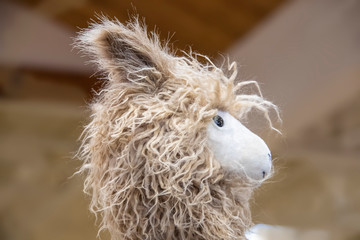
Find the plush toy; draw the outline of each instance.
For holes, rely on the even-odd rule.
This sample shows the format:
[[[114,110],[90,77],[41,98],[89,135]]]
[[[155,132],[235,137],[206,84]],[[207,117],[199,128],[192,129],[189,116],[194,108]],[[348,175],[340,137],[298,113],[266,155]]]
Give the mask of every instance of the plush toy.
[[[229,77],[205,56],[190,53],[183,56],[175,56],[166,44],[162,44],[155,33],[148,33],[145,26],[135,19],[125,25],[117,21],[113,21],[103,18],[100,23],[94,23],[79,34],[76,43],[97,65],[105,81],[103,89],[99,92],[91,105],[91,121],[85,128],[79,155],[84,162],[80,172],[86,173],[85,189],[92,197],[90,210],[101,215],[101,230],[105,229],[109,231],[113,239],[170,239],[202,239],[206,240],[245,239],[245,232],[252,225],[249,207],[249,200],[254,189],[271,174],[272,163],[270,151],[264,141],[245,127],[240,121],[252,108],[259,109],[269,119],[269,110],[276,107],[271,103],[263,99],[261,95],[240,95],[243,86],[250,84],[258,85],[252,81],[234,83],[237,72],[235,62],[229,65]]]

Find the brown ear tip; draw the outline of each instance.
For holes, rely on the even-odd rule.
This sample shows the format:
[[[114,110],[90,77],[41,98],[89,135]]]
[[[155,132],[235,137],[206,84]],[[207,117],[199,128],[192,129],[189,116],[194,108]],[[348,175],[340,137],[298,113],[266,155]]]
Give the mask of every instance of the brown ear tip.
[[[111,46],[110,39],[114,39],[114,32],[121,32],[121,26],[114,23],[107,19],[100,22],[94,22],[87,28],[81,30],[75,38],[74,44],[75,48],[80,49],[81,52],[84,53],[92,58],[100,57],[104,50],[108,50]]]
[[[97,22],[93,22],[88,28],[81,31],[78,36],[76,46],[98,66],[99,70],[107,73],[112,72],[120,73],[123,75],[132,71],[151,68],[157,68],[157,70],[163,70],[162,63],[165,61],[163,57],[167,50],[168,49],[162,47],[157,35],[155,33],[150,36],[147,32],[145,25],[141,23],[139,19],[133,20],[125,24],[123,24],[116,20],[109,20],[107,17]]]

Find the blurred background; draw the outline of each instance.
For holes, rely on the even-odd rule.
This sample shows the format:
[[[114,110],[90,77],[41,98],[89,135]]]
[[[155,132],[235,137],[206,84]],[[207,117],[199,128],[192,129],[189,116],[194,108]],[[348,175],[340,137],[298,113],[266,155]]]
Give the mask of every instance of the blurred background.
[[[0,3],[0,240],[96,239],[97,229],[94,218],[88,211],[89,198],[82,193],[82,179],[78,176],[70,178],[80,165],[79,161],[72,158],[79,144],[77,140],[88,117],[86,105],[101,83],[93,76],[94,70],[70,46],[77,31],[86,26],[95,13],[100,13],[126,21],[131,13],[136,12],[145,19],[150,29],[157,28],[164,40],[171,36],[175,48],[192,49],[208,56],[216,62],[223,62],[222,54],[239,63],[239,80],[256,80],[260,83],[264,96],[280,107],[283,120],[281,128],[283,136],[261,132],[264,126],[253,126],[254,130],[264,137],[271,148],[275,157],[276,175],[256,192],[252,206],[254,222],[282,226],[277,228],[271,239],[329,239],[360,240],[360,0],[180,0],[176,1],[156,0],[149,1],[131,0],[22,0],[4,1]],[[101,234],[102,239],[108,239],[107,234]]]

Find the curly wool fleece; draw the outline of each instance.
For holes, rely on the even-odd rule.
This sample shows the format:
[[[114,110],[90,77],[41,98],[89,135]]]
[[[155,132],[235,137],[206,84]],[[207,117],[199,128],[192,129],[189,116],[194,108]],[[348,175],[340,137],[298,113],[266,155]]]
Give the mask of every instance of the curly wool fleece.
[[[237,72],[235,63],[228,66],[232,76],[227,76],[206,57],[198,54],[188,54],[182,57],[173,56],[166,44],[161,44],[156,33],[147,33],[146,27],[136,19],[125,25],[119,22],[102,18],[100,23],[93,23],[89,28],[81,31],[75,44],[95,62],[106,81],[103,88],[91,105],[91,120],[84,130],[79,156],[84,161],[80,171],[86,175],[84,190],[92,196],[90,209],[101,216],[101,230],[107,229],[113,239],[204,239],[208,240],[245,239],[244,233],[251,225],[249,202],[252,192],[259,182],[250,180],[241,174],[233,173],[223,168],[215,158],[207,143],[206,127],[219,110],[228,112],[239,119],[253,108],[260,109],[268,119],[268,109],[275,107],[261,96],[238,94],[243,86],[255,82],[246,82],[234,83]],[[205,59],[207,63],[203,64],[198,61],[198,57]]]

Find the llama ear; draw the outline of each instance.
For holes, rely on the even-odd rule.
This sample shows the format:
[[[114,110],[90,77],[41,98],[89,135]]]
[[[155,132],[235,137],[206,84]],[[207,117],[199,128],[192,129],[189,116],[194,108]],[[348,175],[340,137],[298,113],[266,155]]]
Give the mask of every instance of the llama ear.
[[[117,21],[111,21],[107,19],[102,19],[101,23],[95,23],[91,25],[89,29],[86,29],[80,33],[76,39],[75,46],[80,48],[82,52],[85,52],[99,66],[100,70],[108,74],[115,76],[119,74],[126,77],[129,73],[137,72],[146,69],[156,70],[163,74],[163,70],[168,69],[164,66],[171,56],[168,52],[166,47],[162,47],[156,34],[152,34],[151,39],[148,35],[145,25],[140,24],[137,19],[125,25]],[[109,80],[115,80],[111,78]]]

